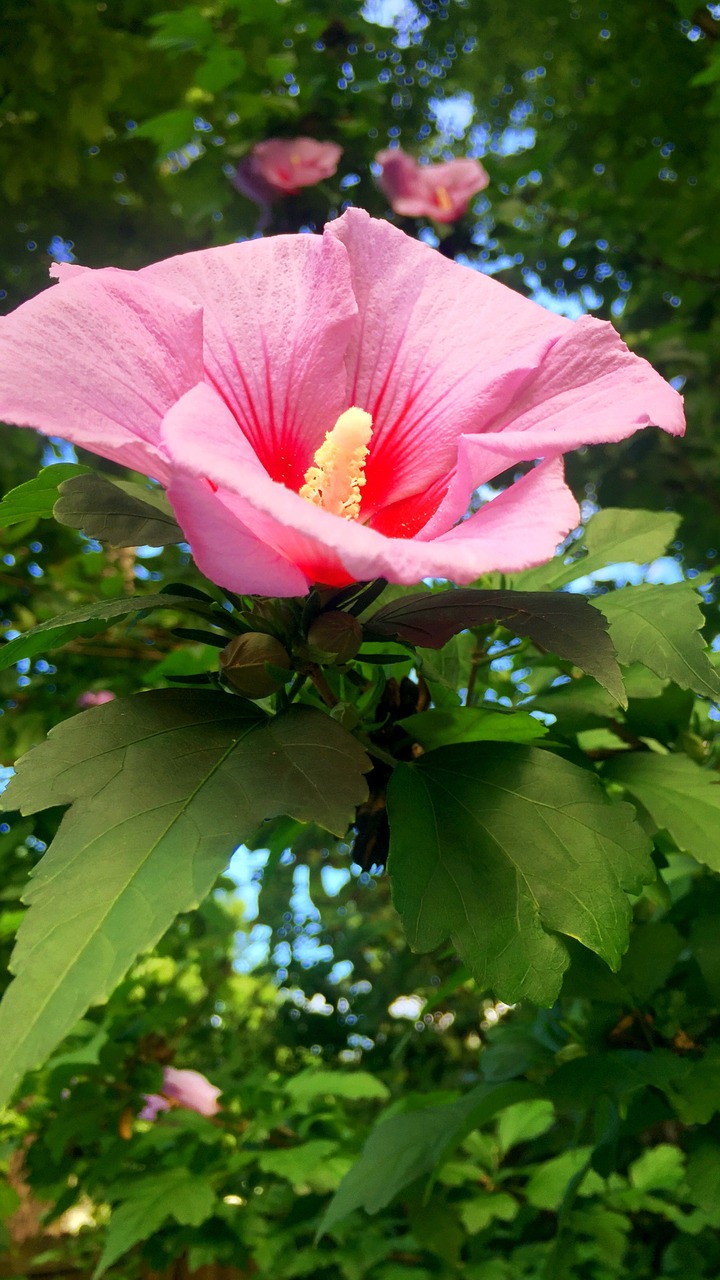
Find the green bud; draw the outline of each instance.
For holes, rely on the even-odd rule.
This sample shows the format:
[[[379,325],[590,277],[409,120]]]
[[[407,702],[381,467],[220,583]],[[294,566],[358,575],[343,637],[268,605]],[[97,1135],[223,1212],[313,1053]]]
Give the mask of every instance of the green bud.
[[[238,692],[251,699],[261,698],[276,692],[283,683],[265,669],[265,663],[277,668],[290,669],[290,661],[288,653],[279,641],[269,635],[253,632],[235,637],[220,654],[219,660],[221,672],[225,678]]]
[[[355,617],[342,611],[332,611],[321,614],[312,624],[307,637],[311,652],[320,661],[344,663],[355,657],[361,645],[363,637],[362,627]]]

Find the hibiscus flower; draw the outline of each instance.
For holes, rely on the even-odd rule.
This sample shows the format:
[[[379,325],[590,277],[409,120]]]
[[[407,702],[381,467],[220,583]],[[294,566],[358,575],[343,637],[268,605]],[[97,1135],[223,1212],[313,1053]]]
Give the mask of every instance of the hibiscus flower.
[[[562,454],[584,444],[619,440],[652,423],[678,435],[684,430],[681,398],[645,361],[629,352],[611,325],[588,316],[573,322],[551,313],[487,276],[447,259],[388,224],[353,208],[318,235],[280,236],[180,255],[136,272],[62,265],[50,269],[61,281],[0,321],[0,419],[61,437],[161,481],[202,571],[219,585],[241,593],[297,597],[317,583],[335,586],[381,577],[407,585],[432,575],[467,584],[491,569],[512,571],[543,562],[578,520],[578,506],[564,482]],[[472,515],[466,516],[472,492],[513,467],[543,460]]]
[[[256,144],[238,164],[233,181],[238,190],[256,202],[266,203],[283,196],[297,194],[301,188],[315,185],[335,174],[343,149],[337,144],[306,137],[292,139],[272,138]]]
[[[374,159],[383,167],[377,182],[394,211],[402,216],[431,218],[440,223],[454,222],[463,216],[472,197],[486,187],[491,179],[478,159],[458,158],[443,163],[422,165],[401,149],[390,149],[379,152]]]
[[[221,1090],[212,1084],[202,1073],[189,1069],[178,1069],[166,1066],[163,1073],[162,1094],[144,1095],[145,1104],[139,1115],[140,1119],[154,1121],[159,1113],[176,1106],[192,1110],[208,1118],[216,1115],[220,1109],[218,1100]]]

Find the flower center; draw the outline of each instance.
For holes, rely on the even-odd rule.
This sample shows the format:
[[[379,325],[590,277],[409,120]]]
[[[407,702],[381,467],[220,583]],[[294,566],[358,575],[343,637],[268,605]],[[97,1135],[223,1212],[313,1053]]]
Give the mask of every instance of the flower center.
[[[362,487],[365,483],[365,466],[372,429],[372,416],[358,407],[352,407],[341,414],[332,430],[326,433],[324,441],[315,453],[313,463],[305,473],[305,482],[299,492],[301,497],[331,513],[349,519],[357,519],[359,515]]]
[[[435,188],[435,197],[437,205],[443,212],[447,212],[452,209],[452,201],[446,187],[440,185]]]

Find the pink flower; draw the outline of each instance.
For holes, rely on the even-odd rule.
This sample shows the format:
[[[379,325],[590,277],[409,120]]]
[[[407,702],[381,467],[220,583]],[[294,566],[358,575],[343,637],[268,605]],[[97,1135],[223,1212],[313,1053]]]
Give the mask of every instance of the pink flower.
[[[55,266],[60,282],[0,321],[0,419],[57,435],[163,482],[201,571],[218,584],[237,592],[281,596],[303,595],[313,583],[339,585],[381,577],[408,585],[434,575],[467,584],[489,569],[514,570],[542,562],[578,520],[578,507],[563,480],[562,454],[583,444],[620,440],[651,423],[677,435],[684,429],[681,397],[644,361],[629,352],[611,325],[586,315],[574,323],[542,308],[491,278],[447,259],[388,224],[353,208],[318,235],[277,236],[187,254],[133,271]],[[464,520],[474,489],[538,457],[544,461]]]
[[[376,161],[383,167],[378,183],[394,211],[403,216],[418,217],[425,216],[442,223],[453,222],[463,216],[473,195],[484,189],[491,180],[480,162],[470,158],[460,158],[437,164],[420,165],[413,157],[399,149],[383,150],[376,155]]]
[[[154,1121],[159,1112],[169,1109],[173,1104],[192,1110],[206,1117],[211,1117],[218,1113],[220,1108],[217,1100],[221,1090],[209,1082],[205,1076],[195,1070],[166,1067],[163,1074],[162,1094],[145,1095],[145,1105],[138,1118]]]
[[[102,690],[95,692],[87,690],[77,698],[77,705],[84,709],[102,705],[115,699],[115,694],[108,690]]]
[[[138,1114],[138,1119],[154,1122],[157,1118],[158,1114],[171,1108],[171,1104],[168,1099],[159,1094],[145,1094],[144,1099],[145,1105]]]
[[[293,139],[273,138],[256,144],[237,166],[233,182],[240,192],[262,205],[280,196],[296,194],[303,187],[312,186],[335,174],[343,149],[335,143],[318,141],[307,136]]]

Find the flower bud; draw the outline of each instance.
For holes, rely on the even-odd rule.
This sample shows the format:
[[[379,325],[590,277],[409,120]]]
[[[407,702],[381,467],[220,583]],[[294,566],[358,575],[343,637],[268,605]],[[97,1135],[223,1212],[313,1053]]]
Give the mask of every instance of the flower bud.
[[[265,664],[290,670],[289,654],[278,640],[269,635],[253,632],[235,637],[220,654],[219,660],[221,672],[229,683],[240,693],[252,699],[265,697],[277,691],[281,686],[281,682],[265,668]]]
[[[363,639],[362,627],[355,617],[343,611],[331,611],[321,614],[312,624],[308,633],[308,642],[312,655],[319,661],[344,663],[352,659],[357,654]]]

